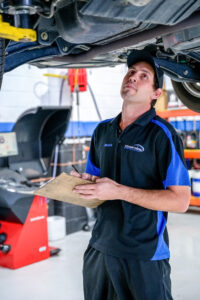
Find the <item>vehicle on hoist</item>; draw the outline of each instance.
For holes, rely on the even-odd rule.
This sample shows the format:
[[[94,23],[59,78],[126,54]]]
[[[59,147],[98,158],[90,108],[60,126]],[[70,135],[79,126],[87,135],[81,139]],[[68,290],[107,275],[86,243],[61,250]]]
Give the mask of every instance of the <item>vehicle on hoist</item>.
[[[151,51],[156,61],[167,75],[171,78],[174,89],[177,95],[187,107],[200,113],[200,0],[193,1],[183,0],[94,0],[0,0],[1,19],[0,23],[1,51],[1,67],[0,71],[2,79],[3,72],[7,72],[25,63],[29,63],[40,68],[50,67],[59,68],[81,68],[111,66],[125,63],[128,52],[133,48],[142,49],[146,47]]]

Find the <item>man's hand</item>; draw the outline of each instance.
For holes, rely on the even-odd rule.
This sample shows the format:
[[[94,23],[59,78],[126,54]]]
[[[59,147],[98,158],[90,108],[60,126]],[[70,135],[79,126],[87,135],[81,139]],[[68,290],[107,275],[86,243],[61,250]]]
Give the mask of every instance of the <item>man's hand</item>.
[[[101,200],[113,200],[118,199],[119,195],[119,190],[120,184],[110,179],[105,177],[106,178],[100,178],[96,179],[96,183],[92,184],[80,185],[76,186],[73,191],[76,193],[78,193],[82,198],[87,199],[91,199],[95,198]]]
[[[95,182],[98,177],[99,179],[99,177],[91,175],[87,173],[83,173],[81,174],[73,170],[70,172],[70,175],[76,177],[91,181]]]

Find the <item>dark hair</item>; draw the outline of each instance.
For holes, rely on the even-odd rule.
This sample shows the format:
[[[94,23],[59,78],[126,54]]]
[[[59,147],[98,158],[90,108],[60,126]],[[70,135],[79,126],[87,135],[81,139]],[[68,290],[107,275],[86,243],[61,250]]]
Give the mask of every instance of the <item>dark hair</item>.
[[[154,75],[154,82],[153,86],[154,90],[157,90],[159,87],[159,85],[155,75],[155,72]],[[157,101],[157,99],[153,99],[151,103],[151,108],[154,108]]]

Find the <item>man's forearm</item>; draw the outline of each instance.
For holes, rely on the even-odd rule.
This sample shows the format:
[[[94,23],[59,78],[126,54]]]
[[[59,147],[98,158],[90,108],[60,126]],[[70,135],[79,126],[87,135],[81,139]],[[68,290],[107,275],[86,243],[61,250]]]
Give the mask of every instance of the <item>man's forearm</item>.
[[[122,185],[118,185],[118,192],[119,198],[128,202],[144,207],[148,209],[165,211],[178,212],[185,212],[188,208],[190,196],[190,188],[188,187],[186,191],[182,192],[182,191],[175,192],[169,189],[165,190],[149,190],[134,188]]]
[[[100,200],[111,200],[120,199],[128,202],[134,204],[144,207],[148,209],[164,211],[179,212],[185,212],[188,208],[189,203],[190,199],[190,186],[170,186],[165,190],[149,190],[130,187],[120,184],[108,178],[104,177],[105,178],[98,178],[95,184],[89,184],[76,186],[73,191],[77,193],[83,198],[86,199],[92,199],[96,198]]]

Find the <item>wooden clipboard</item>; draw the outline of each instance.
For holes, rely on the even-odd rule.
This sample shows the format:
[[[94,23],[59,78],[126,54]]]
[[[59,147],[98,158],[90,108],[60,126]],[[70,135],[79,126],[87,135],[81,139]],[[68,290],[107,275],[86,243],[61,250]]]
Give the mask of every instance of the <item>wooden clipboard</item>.
[[[81,198],[78,194],[74,193],[73,190],[76,185],[87,184],[91,184],[92,182],[84,179],[75,177],[67,174],[63,173],[51,180],[34,192],[34,194],[52,199],[69,203],[86,207],[93,208],[97,207],[98,206],[104,202],[104,201],[96,199],[85,199]]]

